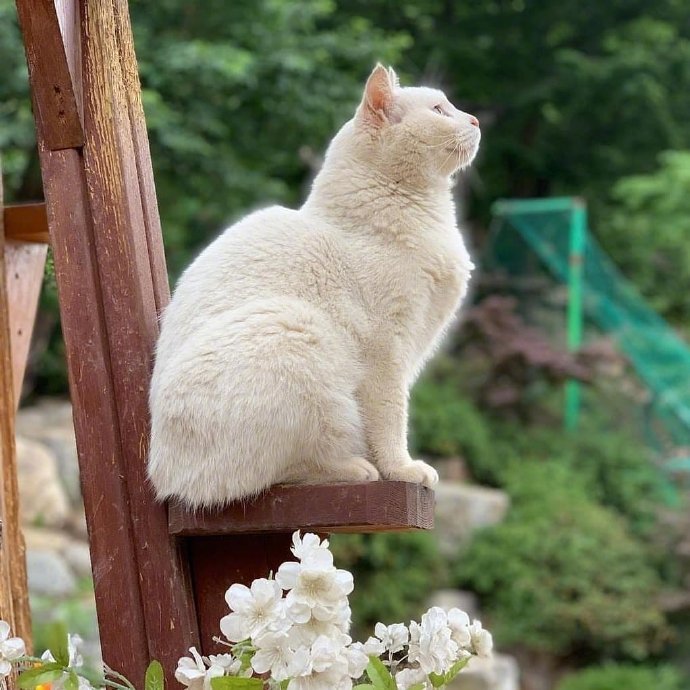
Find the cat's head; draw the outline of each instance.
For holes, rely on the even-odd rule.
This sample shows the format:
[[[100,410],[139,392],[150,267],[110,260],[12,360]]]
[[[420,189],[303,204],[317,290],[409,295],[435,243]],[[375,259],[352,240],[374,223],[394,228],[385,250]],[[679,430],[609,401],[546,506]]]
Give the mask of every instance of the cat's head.
[[[477,118],[456,108],[440,90],[426,87],[400,87],[395,72],[378,64],[368,78],[361,103],[357,110],[354,120],[357,155],[367,157],[371,163],[393,178],[418,177],[429,178],[448,177],[458,170],[468,166],[476,156],[481,136]]]

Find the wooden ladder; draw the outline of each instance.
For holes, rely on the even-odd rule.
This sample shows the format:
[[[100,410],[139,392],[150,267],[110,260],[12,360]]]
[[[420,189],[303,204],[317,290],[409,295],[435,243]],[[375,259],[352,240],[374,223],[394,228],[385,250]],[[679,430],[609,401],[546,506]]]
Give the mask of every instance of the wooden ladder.
[[[3,206],[2,178],[0,173],[0,614],[0,618],[8,622],[14,634],[21,636],[30,644],[31,634],[24,543],[21,531],[17,477],[15,438],[15,421],[44,271],[48,237],[44,206],[40,204],[29,205]]]
[[[171,681],[177,660],[193,644],[206,653],[215,650],[211,637],[219,632],[218,621],[227,610],[222,595],[230,584],[264,576],[289,556],[290,533],[297,527],[325,533],[333,531],[371,531],[431,528],[433,520],[433,493],[420,487],[396,482],[378,482],[374,484],[275,488],[252,504],[233,506],[219,513],[189,513],[180,507],[156,503],[145,476],[149,426],[147,398],[153,351],[158,332],[158,316],[169,300],[169,289],[127,0],[16,0],[27,55],[47,211],[67,357],[82,488],[87,518],[101,643],[105,661],[141,687],[146,665],[152,657],[161,661]]]

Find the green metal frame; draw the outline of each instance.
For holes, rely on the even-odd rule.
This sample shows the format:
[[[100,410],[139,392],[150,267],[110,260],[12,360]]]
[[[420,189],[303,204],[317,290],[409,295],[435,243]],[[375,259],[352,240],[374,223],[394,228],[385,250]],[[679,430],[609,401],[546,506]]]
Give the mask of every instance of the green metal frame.
[[[584,253],[586,244],[587,222],[586,204],[583,199],[571,197],[558,197],[554,198],[515,200],[497,200],[492,207],[494,218],[520,214],[551,213],[561,211],[570,213],[570,224],[567,321],[567,347],[570,352],[578,351],[582,343],[584,318],[583,313],[583,281]],[[565,394],[564,427],[571,431],[577,428],[580,414],[581,398],[580,383],[575,380],[570,380],[566,383]]]

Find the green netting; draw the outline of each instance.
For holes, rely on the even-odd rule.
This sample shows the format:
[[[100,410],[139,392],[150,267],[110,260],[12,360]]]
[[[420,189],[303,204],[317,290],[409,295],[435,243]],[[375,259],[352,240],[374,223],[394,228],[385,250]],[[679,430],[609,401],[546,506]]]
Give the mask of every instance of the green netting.
[[[659,418],[665,428],[665,434],[675,446],[690,446],[690,349],[669,324],[650,308],[644,299],[611,261],[588,230],[585,237],[582,271],[582,293],[584,314],[604,332],[612,336],[629,359],[641,380],[651,393],[650,413]],[[536,256],[556,280],[567,283],[570,275],[571,234],[573,226],[573,216],[581,202],[575,199],[561,198],[542,200],[514,200],[497,202],[494,211],[496,221],[491,249],[494,261],[515,272],[531,271],[530,264]],[[532,253],[531,257],[515,245],[515,231]],[[674,464],[688,464],[687,459],[677,459]]]

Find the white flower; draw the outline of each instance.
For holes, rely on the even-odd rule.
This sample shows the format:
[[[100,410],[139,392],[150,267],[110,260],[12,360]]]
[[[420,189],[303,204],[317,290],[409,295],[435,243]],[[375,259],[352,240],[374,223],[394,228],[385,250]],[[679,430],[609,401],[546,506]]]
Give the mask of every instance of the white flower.
[[[372,636],[367,639],[363,646],[364,652],[369,656],[373,656],[380,657],[385,651],[385,646],[383,642],[376,637]]]
[[[458,646],[452,638],[446,612],[439,607],[431,607],[422,617],[420,625],[413,621],[410,626],[409,662],[418,663],[424,672],[442,674],[446,672],[458,657]]]
[[[281,682],[294,675],[308,672],[309,656],[309,649],[305,646],[298,646],[295,650],[291,645],[291,638],[286,631],[276,632],[265,632],[255,638],[254,643],[257,649],[251,661],[251,665],[255,672],[261,674],[269,672],[274,680]]]
[[[312,617],[305,623],[293,625],[288,629],[294,645],[310,647],[316,639],[321,635],[330,636],[344,632],[349,628],[349,613],[346,626],[341,625],[327,621],[321,621]]]
[[[289,590],[286,598],[287,614],[295,623],[306,623],[312,615],[319,620],[333,622],[342,619],[344,610],[349,612],[347,598],[354,586],[352,574],[347,571],[332,567],[328,569],[307,567],[302,564],[294,562],[286,562],[280,566],[276,575],[276,580],[283,589]]]
[[[472,646],[476,654],[481,657],[487,657],[491,656],[493,647],[493,641],[491,633],[487,630],[483,629],[481,621],[475,619],[469,628]]]
[[[398,690],[407,690],[414,685],[420,683],[424,683],[427,688],[427,674],[420,668],[407,668],[400,671],[395,674],[395,679]]]
[[[343,654],[345,647],[351,643],[351,637],[338,632],[338,634],[330,637],[324,636],[319,636],[312,645],[310,650],[311,666],[314,672],[318,673],[330,670],[337,670],[347,676],[347,661]]]
[[[348,674],[351,678],[356,679],[360,678],[363,674],[369,662],[369,655],[365,652],[364,647],[361,642],[354,642],[343,650],[343,654],[347,662]]]
[[[343,675],[336,670],[329,670],[321,673],[314,672],[308,675],[298,676],[291,679],[286,690],[352,690],[352,680],[348,675]]]
[[[71,668],[79,667],[83,665],[83,658],[79,651],[79,645],[83,644],[83,640],[78,634],[68,634],[68,642],[69,664]]]
[[[293,545],[290,550],[300,562],[306,567],[314,569],[333,569],[333,556],[329,549],[329,544],[328,540],[321,541],[317,535],[310,533],[305,534],[302,539],[298,530],[293,535]]]
[[[12,669],[11,661],[15,660],[26,654],[25,644],[22,638],[16,637],[10,637],[10,625],[5,621],[0,619],[0,679],[9,675]]]
[[[406,626],[401,623],[394,624],[387,626],[380,622],[375,625],[375,634],[382,642],[386,650],[393,654],[402,650],[409,640],[409,632]]]
[[[227,590],[225,598],[232,612],[221,619],[220,624],[221,631],[230,642],[237,642],[251,638],[268,629],[274,629],[280,626],[284,620],[285,612],[281,589],[276,581],[261,578],[254,580],[250,588],[240,584],[234,584]]]
[[[225,672],[224,668],[220,665],[212,664],[208,669],[195,647],[189,649],[193,658],[183,657],[178,660],[178,664],[175,674],[175,678],[182,684],[193,690],[210,690],[212,677],[224,676]]]
[[[447,612],[448,624],[452,632],[452,638],[460,648],[465,648],[471,644],[470,628],[470,620],[467,614],[463,611],[457,608],[452,608]]]
[[[241,660],[236,658],[231,653],[224,653],[226,654],[214,655],[209,655],[208,658],[202,657],[205,662],[207,660],[208,667],[219,667],[223,669],[224,675],[237,676],[244,676],[248,677],[252,675],[252,672],[250,668],[243,671],[241,670],[242,664]]]

